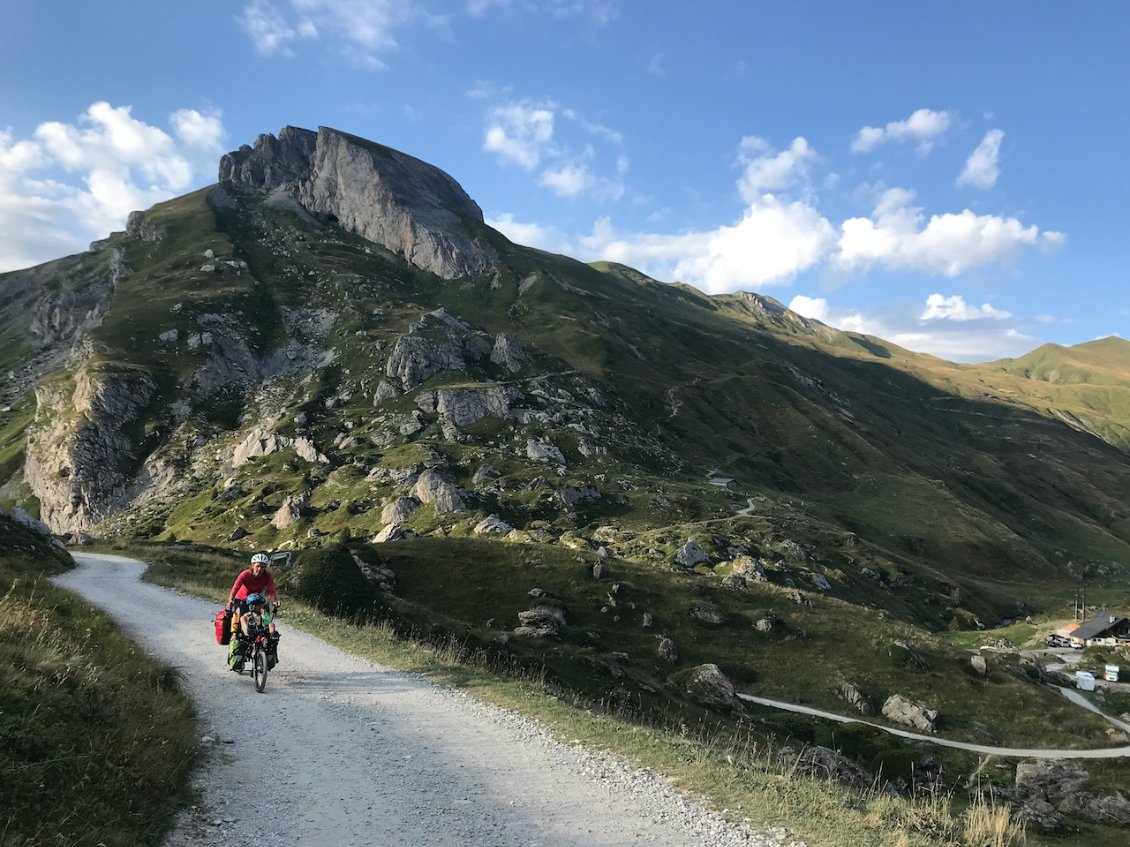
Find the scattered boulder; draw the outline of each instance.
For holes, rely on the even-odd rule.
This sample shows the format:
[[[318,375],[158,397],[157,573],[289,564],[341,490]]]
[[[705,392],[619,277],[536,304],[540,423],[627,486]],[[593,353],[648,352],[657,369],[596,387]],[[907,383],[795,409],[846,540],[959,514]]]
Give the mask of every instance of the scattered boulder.
[[[249,534],[245,528],[241,527],[238,527],[227,536],[227,541],[232,542],[237,541],[245,537]]]
[[[571,508],[583,502],[599,500],[601,496],[599,490],[592,486],[568,486],[557,490],[554,494],[554,498],[563,508]]]
[[[678,660],[678,652],[676,644],[670,637],[665,636],[660,639],[657,649],[657,653],[660,659],[669,664],[676,664]]]
[[[871,700],[858,685],[850,681],[844,681],[839,687],[837,695],[863,716],[869,716],[874,714],[874,705]]]
[[[905,641],[901,640],[897,640],[893,642],[893,646],[902,652],[903,658],[908,665],[919,671],[925,671],[929,669],[929,665],[925,658],[915,649]]]
[[[499,471],[489,464],[482,464],[472,477],[471,482],[476,487],[480,486],[501,475]]]
[[[420,502],[433,505],[438,514],[462,512],[466,510],[466,506],[459,493],[458,489],[450,482],[442,478],[438,472],[433,469],[426,469],[417,479],[413,492]]]
[[[611,570],[607,562],[602,560],[599,560],[594,563],[592,570],[593,576],[595,579],[599,579],[603,578],[609,574]]]
[[[517,613],[521,625],[514,630],[515,635],[537,638],[560,638],[566,624],[566,616],[564,610],[558,606],[540,605],[528,610]]]
[[[693,701],[701,705],[722,711],[741,711],[741,704],[731,680],[725,676],[716,664],[703,664],[683,671],[673,677],[672,682]]]
[[[872,786],[874,779],[863,767],[830,748],[816,745],[804,747],[800,752],[788,747],[781,748],[777,753],[777,758],[780,765],[790,772],[796,771],[806,776],[824,780],[831,780],[860,789],[866,789]]]
[[[703,549],[698,543],[696,539],[691,538],[675,553],[675,561],[680,565],[684,567],[693,567],[697,564],[709,561],[709,557]]]
[[[421,503],[413,497],[398,497],[385,504],[381,513],[381,519],[383,524],[400,524],[407,520]]]
[[[654,617],[651,613],[647,612],[642,615],[641,622],[641,627],[647,629],[654,628]]]
[[[896,723],[924,732],[932,733],[936,732],[936,722],[939,716],[938,711],[930,708],[925,704],[908,698],[898,694],[893,694],[885,701],[882,710],[883,716]]]
[[[823,575],[817,574],[813,574],[811,578],[816,589],[823,592],[827,592],[832,590],[832,585]]]
[[[550,462],[562,465],[565,465],[565,459],[560,449],[550,442],[546,440],[542,440],[528,439],[526,447],[526,454],[528,458],[534,461]]]
[[[764,633],[768,633],[774,630],[781,621],[774,613],[769,612],[757,619],[754,624],[754,628],[760,632]]]
[[[799,590],[794,589],[789,591],[786,596],[795,604],[803,608],[812,608],[815,604],[809,597]]]
[[[491,515],[479,522],[473,529],[474,534],[479,535],[494,533],[509,533],[514,529],[510,525],[496,515]]]
[[[404,528],[399,524],[392,523],[387,525],[380,531],[369,539],[369,543],[383,543],[397,541],[402,539],[414,537],[415,533],[410,530]]]
[[[697,620],[711,626],[723,626],[729,622],[729,617],[720,606],[712,602],[703,600],[696,602],[692,608],[692,616]]]
[[[306,498],[302,495],[296,496],[287,495],[282,503],[271,519],[271,525],[281,530],[290,526],[301,518],[303,510],[306,506]]]
[[[970,663],[973,669],[978,675],[983,676],[987,675],[988,669],[986,659],[980,653],[970,656]]]

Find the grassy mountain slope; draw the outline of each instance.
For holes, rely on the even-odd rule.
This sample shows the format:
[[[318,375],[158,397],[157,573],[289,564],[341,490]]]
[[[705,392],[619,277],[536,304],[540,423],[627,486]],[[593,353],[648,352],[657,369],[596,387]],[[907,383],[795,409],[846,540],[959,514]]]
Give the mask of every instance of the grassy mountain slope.
[[[415,613],[489,639],[512,629],[535,587],[569,604],[571,622],[563,642],[536,646],[561,675],[662,692],[664,670],[654,657],[656,636],[666,631],[681,645],[679,665],[717,661],[744,687],[837,708],[837,682],[853,679],[880,699],[898,690],[940,705],[955,736],[1039,739],[1061,724],[1058,701],[1000,664],[985,680],[972,676],[964,655],[931,634],[1053,607],[1085,576],[1124,600],[1130,549],[1130,453],[1078,422],[1068,390],[1099,385],[1028,380],[1000,366],[959,366],[801,318],[769,298],[744,293],[713,297],[612,264],[591,265],[512,244],[479,222],[465,222],[498,258],[492,274],[447,282],[275,195],[234,194],[221,202],[207,189],[149,209],[142,222],[71,263],[92,270],[115,250],[127,270],[112,287],[80,360],[39,383],[44,402],[29,424],[29,399],[0,435],[2,468],[15,470],[23,431],[42,432],[61,419],[89,441],[115,426],[113,469],[123,479],[92,529],[108,536],[222,544],[238,549],[297,549],[371,537],[392,523],[423,538],[360,549],[392,566]],[[77,409],[81,386],[108,381],[125,393],[143,383],[154,387],[131,405],[107,400]],[[590,577],[597,554],[607,559],[635,609],[602,612],[609,586]],[[1119,387],[1118,344],[1080,353],[1076,360]],[[458,489],[462,510],[425,497],[417,483],[431,471]],[[524,356],[520,366],[492,358],[499,333],[513,334]],[[727,623],[701,626],[693,616],[694,603],[709,601],[728,613]],[[1065,744],[1093,742],[1098,725],[1083,720]],[[761,569],[758,579],[725,583],[745,561]],[[48,479],[109,468],[74,461]],[[628,652],[633,664],[618,677],[605,654]],[[691,538],[704,550],[698,562],[675,559]],[[477,537],[491,514],[509,525],[495,536]],[[915,646],[926,665],[909,668],[899,639]],[[707,484],[712,470],[737,479],[733,491]],[[391,521],[381,512],[404,499],[415,507]],[[1017,712],[989,716],[1004,694]],[[754,625],[769,616],[779,623],[767,638]],[[531,446],[551,445],[561,456],[542,460]],[[1,324],[19,334],[19,320],[7,309]],[[445,417],[447,400],[465,407]]]

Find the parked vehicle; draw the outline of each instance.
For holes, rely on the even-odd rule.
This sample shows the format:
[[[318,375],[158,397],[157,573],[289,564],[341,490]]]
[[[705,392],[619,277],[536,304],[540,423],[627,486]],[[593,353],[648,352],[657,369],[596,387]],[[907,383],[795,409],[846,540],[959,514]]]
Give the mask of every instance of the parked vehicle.
[[[1118,682],[1119,680],[1120,666],[1111,664],[1107,664],[1104,669],[1103,680],[1110,682]]]
[[[1076,688],[1083,691],[1095,691],[1095,678],[1092,673],[1084,671],[1078,671],[1076,674]]]

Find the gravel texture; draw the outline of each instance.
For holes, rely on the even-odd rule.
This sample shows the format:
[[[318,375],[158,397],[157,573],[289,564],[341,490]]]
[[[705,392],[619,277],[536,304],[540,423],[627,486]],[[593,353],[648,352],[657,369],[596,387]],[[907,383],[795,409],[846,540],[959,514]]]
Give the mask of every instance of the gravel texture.
[[[559,743],[536,721],[348,654],[307,634],[287,629],[281,617],[280,665],[269,676],[265,693],[257,694],[248,675],[241,677],[225,668],[226,649],[214,643],[212,603],[140,582],[144,564],[124,557],[77,553],[79,567],[56,581],[111,614],[131,640],[182,670],[186,690],[196,703],[207,764],[194,777],[202,802],[182,814],[165,847],[241,843],[343,847],[347,845],[495,847],[654,845],[708,845],[712,847],[804,847],[782,828],[733,824],[678,793],[663,778],[596,750]]]

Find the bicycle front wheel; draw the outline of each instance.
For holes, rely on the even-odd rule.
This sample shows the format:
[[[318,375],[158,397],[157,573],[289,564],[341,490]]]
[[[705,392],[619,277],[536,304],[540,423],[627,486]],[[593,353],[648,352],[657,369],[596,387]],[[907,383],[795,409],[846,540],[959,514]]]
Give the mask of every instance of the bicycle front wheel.
[[[264,691],[266,684],[268,671],[267,666],[266,653],[261,647],[257,647],[253,655],[253,676],[256,690],[260,693]]]

